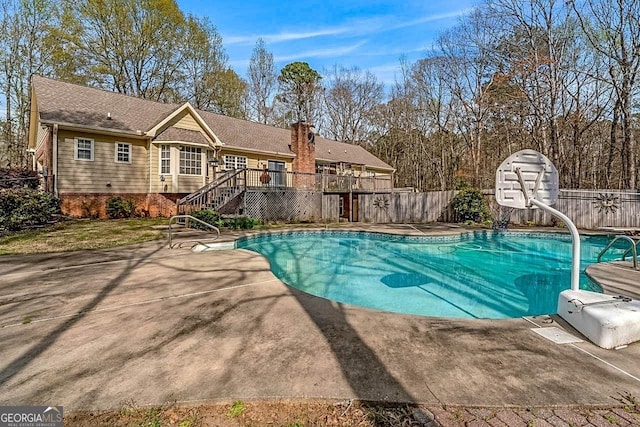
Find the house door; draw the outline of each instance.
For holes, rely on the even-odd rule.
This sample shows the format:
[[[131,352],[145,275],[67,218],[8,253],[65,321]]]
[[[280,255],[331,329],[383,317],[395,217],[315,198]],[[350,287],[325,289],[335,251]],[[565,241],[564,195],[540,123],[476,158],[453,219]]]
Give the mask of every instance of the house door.
[[[285,162],[283,162],[268,160],[268,170],[271,177],[271,182],[270,180],[272,186],[281,187],[285,186],[286,172]]]

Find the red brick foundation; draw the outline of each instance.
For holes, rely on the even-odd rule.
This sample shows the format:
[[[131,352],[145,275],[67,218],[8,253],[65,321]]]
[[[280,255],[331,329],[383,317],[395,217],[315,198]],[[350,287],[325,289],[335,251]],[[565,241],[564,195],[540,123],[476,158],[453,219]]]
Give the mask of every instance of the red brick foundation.
[[[156,193],[150,194],[109,194],[63,194],[59,195],[61,202],[61,210],[63,214],[74,217],[83,218],[108,218],[106,212],[106,203],[109,198],[114,197],[119,197],[125,200],[130,200],[135,203],[137,212],[140,216],[159,217],[169,217],[176,214],[177,210],[176,205],[176,200],[185,195],[182,194],[160,194]]]

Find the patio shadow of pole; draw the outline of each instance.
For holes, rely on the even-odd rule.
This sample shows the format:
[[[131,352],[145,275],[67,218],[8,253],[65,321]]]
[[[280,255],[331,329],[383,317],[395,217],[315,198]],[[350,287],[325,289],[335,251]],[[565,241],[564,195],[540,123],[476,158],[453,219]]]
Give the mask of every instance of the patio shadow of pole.
[[[302,307],[324,336],[339,364],[343,374],[357,398],[364,401],[381,401],[410,403],[418,401],[411,394],[389,371],[383,362],[372,348],[367,345],[346,318],[344,311],[340,305],[336,306],[331,301],[310,295],[290,287],[291,293]]]
[[[0,371],[0,386],[5,384],[9,380],[19,373],[25,368],[34,360],[54,344],[59,339],[62,334],[83,318],[90,312],[112,292],[116,288],[140,265],[157,252],[165,248],[160,247],[139,258],[136,258],[133,263],[125,267],[121,273],[110,281],[99,293],[72,317],[69,318],[48,335],[35,344],[21,355]]]

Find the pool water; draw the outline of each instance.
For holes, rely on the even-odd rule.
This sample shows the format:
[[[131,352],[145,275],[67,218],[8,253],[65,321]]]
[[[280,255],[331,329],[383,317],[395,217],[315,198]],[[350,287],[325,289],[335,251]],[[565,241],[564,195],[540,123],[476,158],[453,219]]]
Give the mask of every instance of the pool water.
[[[285,283],[307,293],[338,302],[392,312],[451,318],[511,318],[529,315],[554,314],[557,310],[558,293],[570,287],[571,240],[569,235],[544,233],[498,232],[485,231],[452,236],[397,236],[373,233],[324,231],[304,231],[256,235],[238,240],[236,247],[260,253],[269,260],[273,273]],[[609,238],[599,236],[581,238],[581,272],[596,260],[598,253],[608,244]],[[593,283],[582,272],[579,285],[583,289],[601,292],[600,287]],[[612,257],[620,255],[622,250],[610,251]]]

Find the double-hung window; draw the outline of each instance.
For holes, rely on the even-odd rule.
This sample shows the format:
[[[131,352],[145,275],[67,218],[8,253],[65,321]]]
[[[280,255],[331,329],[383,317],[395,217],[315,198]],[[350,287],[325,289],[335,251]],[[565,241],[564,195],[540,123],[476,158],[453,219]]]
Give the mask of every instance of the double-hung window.
[[[125,143],[119,143],[119,142],[115,144],[115,161],[118,163],[131,163],[131,144]]]
[[[225,155],[224,158],[224,167],[226,170],[243,169],[247,168],[247,157],[243,156]]]
[[[160,174],[164,175],[167,174],[171,174],[171,166],[170,145],[160,145]]]
[[[183,146],[180,150],[180,174],[189,175],[202,175],[202,152],[201,148],[197,147]]]
[[[77,160],[81,160],[94,161],[94,143],[93,139],[83,138],[76,138],[75,143],[74,158]]]

